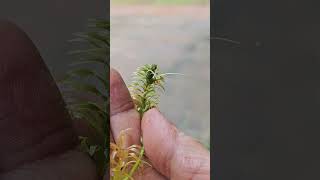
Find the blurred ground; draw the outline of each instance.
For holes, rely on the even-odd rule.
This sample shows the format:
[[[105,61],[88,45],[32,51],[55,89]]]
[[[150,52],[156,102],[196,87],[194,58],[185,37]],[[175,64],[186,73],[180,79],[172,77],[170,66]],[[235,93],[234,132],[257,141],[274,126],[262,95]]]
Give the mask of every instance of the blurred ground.
[[[130,82],[132,72],[139,66],[149,63],[154,63],[159,65],[163,72],[174,72],[186,74],[183,76],[173,76],[168,79],[166,86],[166,93],[161,97],[160,109],[168,118],[187,134],[191,135],[198,139],[206,145],[209,145],[210,125],[210,52],[210,43],[209,39],[210,31],[209,6],[162,6],[132,5],[128,6],[122,5],[111,5],[111,66],[119,70],[127,84]]]

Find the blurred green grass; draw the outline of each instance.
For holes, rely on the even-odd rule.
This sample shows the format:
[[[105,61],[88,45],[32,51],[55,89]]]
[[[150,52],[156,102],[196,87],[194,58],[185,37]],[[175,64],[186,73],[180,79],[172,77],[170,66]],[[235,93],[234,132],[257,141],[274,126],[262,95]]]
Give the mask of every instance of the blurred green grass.
[[[112,3],[117,4],[140,4],[163,5],[188,5],[193,4],[200,5],[209,4],[210,1],[208,0],[113,0]]]

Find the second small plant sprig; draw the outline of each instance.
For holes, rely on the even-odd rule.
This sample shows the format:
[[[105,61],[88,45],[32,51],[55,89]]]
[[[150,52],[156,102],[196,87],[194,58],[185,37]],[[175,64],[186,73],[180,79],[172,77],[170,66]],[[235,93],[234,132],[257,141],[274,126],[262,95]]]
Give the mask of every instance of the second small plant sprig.
[[[147,64],[143,66],[136,69],[138,70],[133,74],[133,81],[129,87],[130,92],[134,102],[136,109],[139,113],[141,118],[146,111],[157,106],[160,100],[159,92],[164,91],[165,75],[168,75],[160,72],[158,66],[154,64]],[[110,154],[111,170],[111,180],[124,180],[133,179],[133,175],[141,168],[142,168],[144,164],[148,164],[144,155],[144,149],[143,142],[141,142],[142,146],[138,145],[133,145],[129,147],[122,147],[125,140],[125,135],[126,131],[122,131],[120,137],[118,144],[111,143],[110,146],[111,150]]]

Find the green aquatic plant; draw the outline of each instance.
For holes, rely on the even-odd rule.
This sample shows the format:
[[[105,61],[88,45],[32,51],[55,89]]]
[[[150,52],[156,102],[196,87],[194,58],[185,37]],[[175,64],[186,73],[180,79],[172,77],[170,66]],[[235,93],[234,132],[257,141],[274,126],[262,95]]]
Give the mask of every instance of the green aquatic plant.
[[[110,26],[108,21],[103,19],[93,19],[89,21],[87,32],[75,33],[76,38],[69,41],[72,42],[82,43],[83,49],[71,51],[70,54],[76,58],[75,62],[71,64],[71,70],[66,75],[61,84],[65,87],[63,94],[67,103],[67,107],[73,119],[77,120],[81,120],[94,130],[95,135],[88,137],[79,137],[81,150],[89,154],[96,164],[98,172],[99,178],[102,179],[107,169],[109,162],[109,81],[109,68],[110,30]]]
[[[142,116],[144,112],[145,112],[154,107],[156,107],[159,102],[160,98],[159,91],[164,91],[164,78],[165,74],[160,73],[158,66],[154,64],[148,64],[138,68],[136,72],[134,72],[133,77],[133,81],[129,87],[130,92],[137,110]]]
[[[125,147],[126,138],[127,132],[131,129],[128,129],[121,131],[118,139],[117,144],[113,143],[110,143],[110,172],[111,178],[112,180],[116,180],[133,179],[131,171],[135,171],[139,165],[140,168],[144,164],[151,165],[147,163],[143,155],[144,150],[143,152],[140,145],[132,145],[128,147]]]
[[[130,92],[134,102],[136,110],[138,111],[141,118],[145,112],[152,108],[156,107],[160,101],[160,97],[159,93],[164,91],[165,76],[173,73],[161,73],[157,65],[153,64],[147,64],[143,66],[136,69],[138,70],[133,74],[133,80],[129,87]],[[133,179],[133,174],[142,169],[145,164],[152,166],[146,161],[148,160],[144,156],[144,150],[143,141],[141,140],[142,146],[137,145],[133,145],[127,148],[122,146],[122,143],[118,144],[110,143],[111,152],[110,156],[111,162],[111,179],[114,180],[125,179],[123,180]],[[122,132],[120,138],[125,138],[125,132]],[[124,141],[123,139],[118,142]]]

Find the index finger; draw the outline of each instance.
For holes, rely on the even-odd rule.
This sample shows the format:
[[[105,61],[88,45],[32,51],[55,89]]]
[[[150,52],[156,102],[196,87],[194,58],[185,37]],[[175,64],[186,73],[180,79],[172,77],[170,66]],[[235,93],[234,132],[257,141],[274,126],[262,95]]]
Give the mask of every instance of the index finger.
[[[117,142],[119,135],[122,130],[131,129],[130,131],[126,131],[126,147],[135,144],[140,144],[140,117],[139,113],[135,110],[133,101],[130,95],[129,91],[124,82],[120,74],[115,70],[111,68],[110,75],[110,112],[111,116],[110,119],[111,131],[113,135],[115,141]]]

